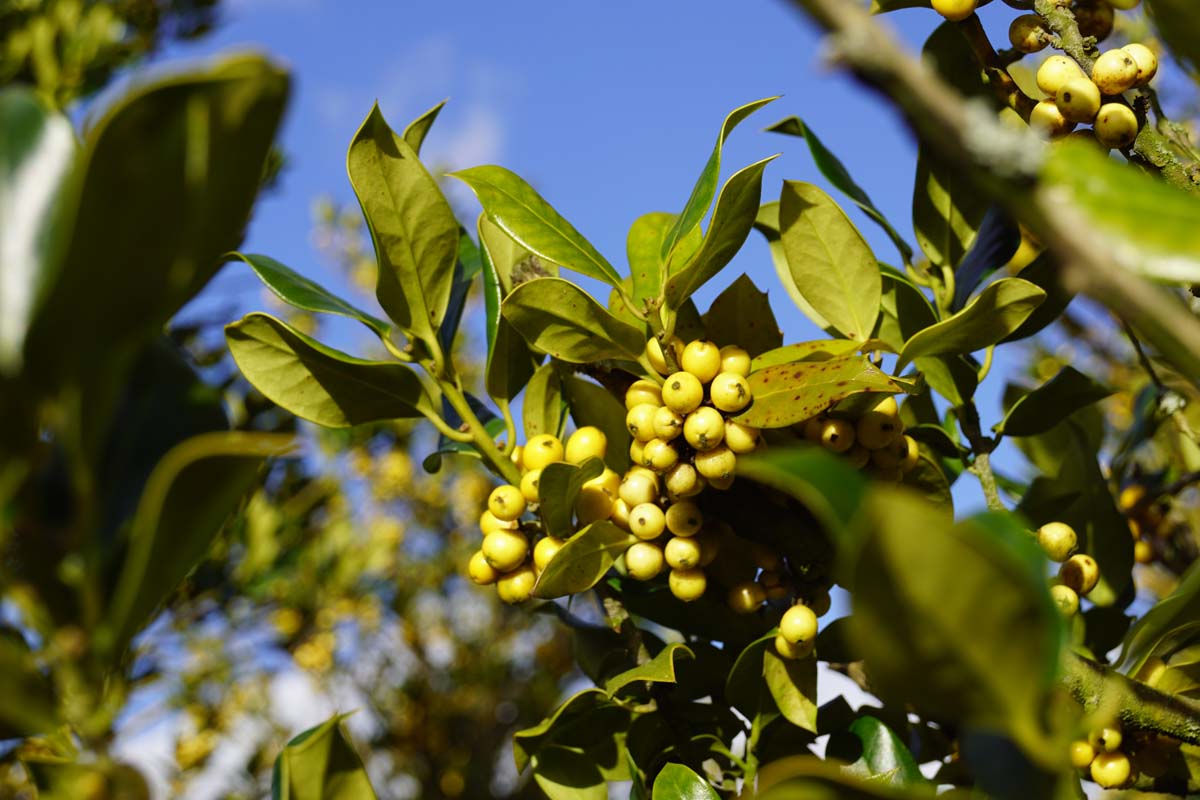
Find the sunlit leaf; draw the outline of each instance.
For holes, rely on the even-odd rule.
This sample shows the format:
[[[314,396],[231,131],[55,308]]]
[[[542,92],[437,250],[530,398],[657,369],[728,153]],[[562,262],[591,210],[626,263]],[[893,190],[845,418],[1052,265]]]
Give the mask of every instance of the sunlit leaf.
[[[608,521],[597,521],[585,527],[566,542],[539,576],[534,589],[534,596],[548,599],[586,591],[597,583],[629,546],[637,542],[637,538]]]
[[[718,795],[707,782],[688,767],[677,763],[667,763],[659,773],[654,782],[652,793],[652,800],[718,800]]]
[[[532,347],[561,360],[573,363],[588,363],[609,359],[637,360],[644,348],[645,340],[640,330],[619,320],[581,289],[568,281],[557,278],[538,278],[521,284],[502,302],[502,314]]]
[[[679,643],[673,643],[668,645],[652,659],[617,675],[608,680],[603,687],[610,696],[615,696],[618,691],[631,684],[639,682],[676,683],[676,662],[682,659],[694,659],[694,654],[687,646]]]
[[[917,333],[906,342],[900,354],[898,366],[902,367],[919,357],[948,354],[954,355],[971,353],[997,343],[1021,325],[1045,298],[1047,294],[1037,286],[1018,278],[1005,278],[990,284],[960,312]]]
[[[899,393],[904,388],[863,356],[847,355],[816,362],[810,361],[772,366],[751,373],[748,379],[753,397],[751,405],[735,419],[739,422],[761,428],[778,428],[804,421],[839,401],[856,394],[867,392]]]
[[[347,715],[337,715],[326,722],[300,734],[291,740],[276,759],[272,784],[272,800],[375,800],[376,795],[371,785],[364,765],[341,724]]]

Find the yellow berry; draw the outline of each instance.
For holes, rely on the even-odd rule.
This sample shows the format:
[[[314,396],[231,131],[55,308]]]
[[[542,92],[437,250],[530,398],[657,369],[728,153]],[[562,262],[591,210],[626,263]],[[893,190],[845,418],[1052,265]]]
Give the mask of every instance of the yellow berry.
[[[499,578],[497,582],[497,594],[504,603],[515,604],[522,603],[530,598],[536,581],[536,574],[532,566],[525,565]]]
[[[662,403],[661,388],[654,382],[640,378],[632,384],[626,392],[625,397],[626,410],[631,410],[635,405],[648,404],[659,407]]]
[[[598,486],[590,486],[584,485],[575,499],[575,514],[578,522],[582,527],[594,522],[609,519],[617,496]]]
[[[774,641],[776,653],[782,658],[788,660],[799,660],[807,657],[812,653],[815,642],[811,640],[801,643],[794,643],[789,641],[781,634],[777,634]]]
[[[946,19],[952,21],[960,21],[969,17],[975,12],[977,5],[977,0],[932,0],[931,4],[934,10]]]
[[[1056,104],[1063,117],[1072,122],[1079,123],[1091,123],[1095,118],[1101,106],[1101,94],[1096,84],[1086,77],[1078,77],[1071,79],[1064,83],[1057,95]]]
[[[540,468],[526,472],[522,477],[520,487],[520,491],[528,503],[534,503],[539,502],[539,483],[542,470]]]
[[[1078,2],[1073,10],[1080,32],[1084,36],[1094,37],[1099,42],[1107,38],[1112,32],[1114,25],[1114,13],[1112,7],[1102,0],[1084,0],[1084,2]]]
[[[1143,485],[1137,484],[1132,484],[1122,489],[1118,498],[1118,506],[1122,512],[1128,515],[1134,515],[1135,510],[1139,510],[1138,507],[1143,504],[1147,494],[1147,490]]]
[[[899,456],[899,468],[906,473],[915,468],[919,462],[920,453],[918,443],[909,436],[905,435],[895,440],[888,448]]]
[[[476,551],[471,557],[468,564],[468,576],[475,583],[479,585],[488,585],[493,583],[499,578],[500,574],[497,570],[488,563],[482,551]]]
[[[1056,95],[1066,81],[1084,74],[1082,70],[1076,62],[1067,56],[1055,55],[1046,59],[1039,68],[1036,74],[1036,81],[1039,89],[1052,98]]]
[[[691,537],[697,535],[703,524],[703,516],[696,504],[689,501],[683,501],[672,504],[665,512],[665,523],[667,528],[672,534],[682,537]]]
[[[655,501],[659,495],[657,480],[642,473],[631,473],[627,473],[619,489],[619,497],[632,509],[637,506]]]
[[[1148,564],[1152,562],[1155,556],[1153,547],[1149,542],[1142,540],[1137,540],[1134,545],[1134,561],[1138,564]]]
[[[607,437],[599,428],[592,426],[585,426],[575,431],[569,438],[565,447],[565,458],[568,463],[575,464],[580,464],[592,457],[604,458],[607,450]]]
[[[752,359],[746,350],[736,345],[727,345],[720,348],[721,366],[721,372],[729,372],[746,377],[750,372]]]
[[[533,560],[535,567],[538,572],[545,570],[547,566],[564,544],[564,540],[549,536],[546,536],[539,540],[534,548],[533,556]]]
[[[1010,25],[1008,33],[1009,40],[1013,47],[1023,53],[1033,53],[1044,49],[1049,43],[1049,36],[1044,21],[1040,15],[1034,14],[1025,14],[1014,19]]]
[[[645,444],[635,438],[632,440],[629,451],[630,459],[632,463],[640,465],[644,459],[644,448]]]
[[[1090,773],[1094,782],[1103,788],[1116,788],[1122,786],[1129,780],[1132,770],[1131,763],[1126,755],[1119,753],[1098,753],[1090,766]]]
[[[724,372],[718,374],[713,380],[710,387],[710,397],[714,406],[721,411],[732,413],[740,411],[748,405],[752,398],[750,387],[745,377],[731,372]]]
[[[1041,526],[1037,532],[1037,540],[1039,545],[1050,560],[1057,562],[1064,562],[1074,553],[1078,543],[1077,535],[1072,527],[1062,522],[1050,522]]]
[[[520,445],[516,445],[510,455],[511,461],[517,466],[519,470],[524,470],[525,468],[523,457],[524,447]]]
[[[735,613],[742,614],[752,613],[762,605],[766,598],[765,590],[758,584],[752,581],[746,581],[737,584],[730,589],[727,598],[728,605]]]
[[[1099,580],[1100,574],[1099,566],[1093,558],[1085,554],[1077,554],[1070,557],[1060,568],[1059,577],[1063,584],[1070,587],[1081,596],[1086,595],[1095,588]]]
[[[722,359],[719,348],[711,341],[697,340],[690,343],[684,348],[680,364],[683,370],[692,374],[703,384],[708,384],[720,371]]]
[[[679,460],[679,453],[670,442],[655,438],[646,444],[643,451],[644,455],[642,464],[660,473],[664,472],[677,464]]]
[[[671,368],[668,364],[658,338],[651,338],[646,344],[646,356],[651,365],[658,373],[665,375],[671,373]],[[669,347],[673,352],[676,364],[678,364],[682,355],[684,345],[681,339],[673,336],[669,343]]]
[[[822,415],[817,415],[805,421],[803,428],[803,435],[806,441],[816,444],[820,444],[822,431],[827,418]]]
[[[660,536],[665,528],[665,514],[659,506],[653,503],[642,503],[632,508],[630,514],[630,531],[639,538],[645,540],[651,540]]]
[[[656,437],[665,441],[672,441],[683,433],[684,417],[672,409],[665,406],[657,408],[653,421],[653,429]]]
[[[1096,752],[1106,752],[1111,753],[1119,750],[1123,740],[1122,731],[1118,726],[1114,725],[1093,729],[1088,736],[1088,742]]]
[[[845,455],[846,460],[849,465],[856,469],[861,469],[867,465],[870,461],[872,452],[861,445],[856,443]]]
[[[822,425],[820,442],[822,446],[831,451],[837,453],[847,452],[855,443],[855,426],[843,419],[829,419]]]
[[[867,412],[858,420],[855,431],[855,440],[870,450],[878,450],[886,447],[903,432],[903,426],[895,416],[877,411],[872,410]]]
[[[870,411],[888,416],[898,420],[899,416],[899,406],[895,396],[890,394],[885,396],[875,404],[875,405]]]
[[[689,372],[684,371],[674,373],[667,378],[662,391],[664,404],[678,413],[685,415],[698,408],[703,400],[704,393],[702,384],[698,378]]]
[[[540,434],[529,439],[525,446],[523,456],[524,466],[526,470],[540,469],[552,463],[557,463],[563,461],[565,451],[562,443],[557,437],[550,434]]]
[[[699,567],[702,555],[700,543],[693,538],[675,536],[668,540],[664,548],[664,554],[667,564],[673,569],[685,570]]]
[[[593,487],[602,489],[614,497],[618,496],[619,490],[622,480],[620,475],[610,468],[605,467],[601,475],[588,481],[583,484],[584,487]]]
[[[1036,133],[1046,139],[1052,139],[1067,134],[1074,128],[1075,124],[1066,118],[1054,100],[1043,100],[1036,105],[1030,115],[1029,126]]]
[[[515,530],[519,527],[517,521],[504,521],[497,518],[490,511],[486,510],[481,514],[479,525],[482,534],[485,536],[495,531],[511,531]]]
[[[689,569],[672,569],[668,578],[669,587],[674,596],[684,602],[690,602],[700,598],[704,594],[707,583],[704,571],[700,568],[693,568]]]
[[[522,533],[510,531],[496,531],[484,537],[481,550],[488,564],[500,572],[505,573],[514,570],[524,562],[529,550],[528,540]]]
[[[1095,61],[1092,71],[1091,78],[1103,94],[1110,96],[1119,95],[1132,88],[1137,83],[1139,72],[1138,64],[1130,53],[1123,49],[1114,49],[1101,54]]]
[[[1051,597],[1063,616],[1069,618],[1075,615],[1079,611],[1080,602],[1078,593],[1073,589],[1066,585],[1058,584],[1050,588]]]
[[[1094,131],[1097,141],[1106,148],[1123,149],[1132,145],[1136,139],[1139,130],[1137,117],[1131,108],[1121,103],[1113,102],[1102,105],[1097,115],[1094,125]]]
[[[631,507],[622,499],[618,498],[613,505],[610,520],[623,529],[628,530]]]
[[[757,448],[759,441],[759,432],[757,428],[730,420],[725,421],[724,442],[729,449],[736,454],[744,454],[752,452]]]
[[[516,520],[525,512],[527,504],[526,500],[519,488],[511,485],[502,485],[495,488],[491,493],[488,500],[488,510],[498,519],[502,521],[511,521]]]
[[[727,447],[722,445],[708,451],[696,453],[693,460],[696,470],[704,477],[714,482],[727,480],[734,476],[736,464],[736,455]]]
[[[1072,742],[1070,746],[1069,755],[1072,766],[1078,769],[1085,769],[1090,766],[1095,757],[1095,749],[1086,741],[1079,740]]]
[[[662,571],[665,561],[663,550],[659,545],[651,542],[639,542],[632,545],[626,550],[624,558],[627,572],[636,580],[645,581],[653,579]]]
[[[1132,43],[1121,48],[1133,58],[1138,70],[1135,86],[1146,86],[1155,76],[1158,69],[1158,60],[1156,55],[1151,49],[1140,43]]]
[[[664,473],[664,483],[668,496],[674,498],[682,498],[694,496],[703,488],[702,480],[691,463],[681,462]]]
[[[626,427],[635,440],[644,443],[655,438],[654,420],[658,407],[648,404],[639,404],[627,412],[626,421]]]
[[[701,407],[686,416],[683,431],[686,441],[694,448],[699,451],[711,450],[721,444],[725,431],[725,420],[716,409],[709,407]]]
[[[818,626],[817,616],[812,609],[804,605],[793,605],[784,614],[779,623],[779,633],[788,641],[796,644],[809,641],[816,637]]]

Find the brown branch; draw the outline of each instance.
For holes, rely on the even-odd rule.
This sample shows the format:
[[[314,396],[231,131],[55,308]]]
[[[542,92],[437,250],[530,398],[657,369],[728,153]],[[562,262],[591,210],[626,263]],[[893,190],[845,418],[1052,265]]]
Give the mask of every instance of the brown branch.
[[[1086,711],[1093,712],[1099,709],[1114,709],[1118,718],[1126,728],[1160,733],[1190,744],[1200,744],[1200,701],[1164,693],[1145,684],[1131,679],[1101,664],[1074,654],[1068,654],[1064,661],[1063,683]]]

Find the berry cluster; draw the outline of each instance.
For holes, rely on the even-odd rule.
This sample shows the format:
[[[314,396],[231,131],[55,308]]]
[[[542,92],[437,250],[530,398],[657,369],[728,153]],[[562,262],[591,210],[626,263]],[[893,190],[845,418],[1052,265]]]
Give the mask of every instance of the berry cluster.
[[[866,470],[876,479],[898,481],[918,464],[919,450],[916,441],[904,433],[904,424],[899,418],[899,407],[894,397],[887,396],[858,417],[822,413],[796,426],[796,431],[806,439],[844,457],[853,467]]]
[[[1092,780],[1103,788],[1116,788],[1127,784],[1133,776],[1133,766],[1129,757],[1120,750],[1123,738],[1119,724],[1115,722],[1111,725],[1095,729],[1090,732],[1087,739],[1073,742],[1070,746],[1070,759],[1073,766],[1081,770],[1089,770]]]
[[[1130,531],[1134,541],[1134,557],[1136,564],[1150,564],[1155,558],[1155,540],[1169,532],[1163,527],[1164,515],[1162,510],[1144,485],[1138,484],[1130,484],[1121,491],[1118,500],[1118,506],[1127,517]]]
[[[1099,582],[1100,570],[1096,561],[1089,555],[1077,553],[1078,537],[1073,528],[1066,523],[1055,521],[1041,526],[1036,533],[1037,542],[1049,559],[1060,564],[1057,583],[1051,587],[1051,596],[1062,613],[1068,618],[1079,612],[1080,598],[1091,592]]]

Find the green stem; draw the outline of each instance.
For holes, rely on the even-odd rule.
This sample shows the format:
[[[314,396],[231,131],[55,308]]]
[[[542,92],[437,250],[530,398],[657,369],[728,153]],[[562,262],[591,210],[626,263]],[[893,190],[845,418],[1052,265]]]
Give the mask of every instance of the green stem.
[[[985,352],[984,361],[977,374],[977,382],[982,383],[989,373],[993,363],[994,357],[995,345],[986,348]]]
[[[491,435],[470,406],[458,382],[442,381],[442,389],[447,400],[467,426],[470,436],[465,440],[472,442],[492,471],[512,485],[519,485],[521,476],[519,470],[508,455],[499,448]]]

